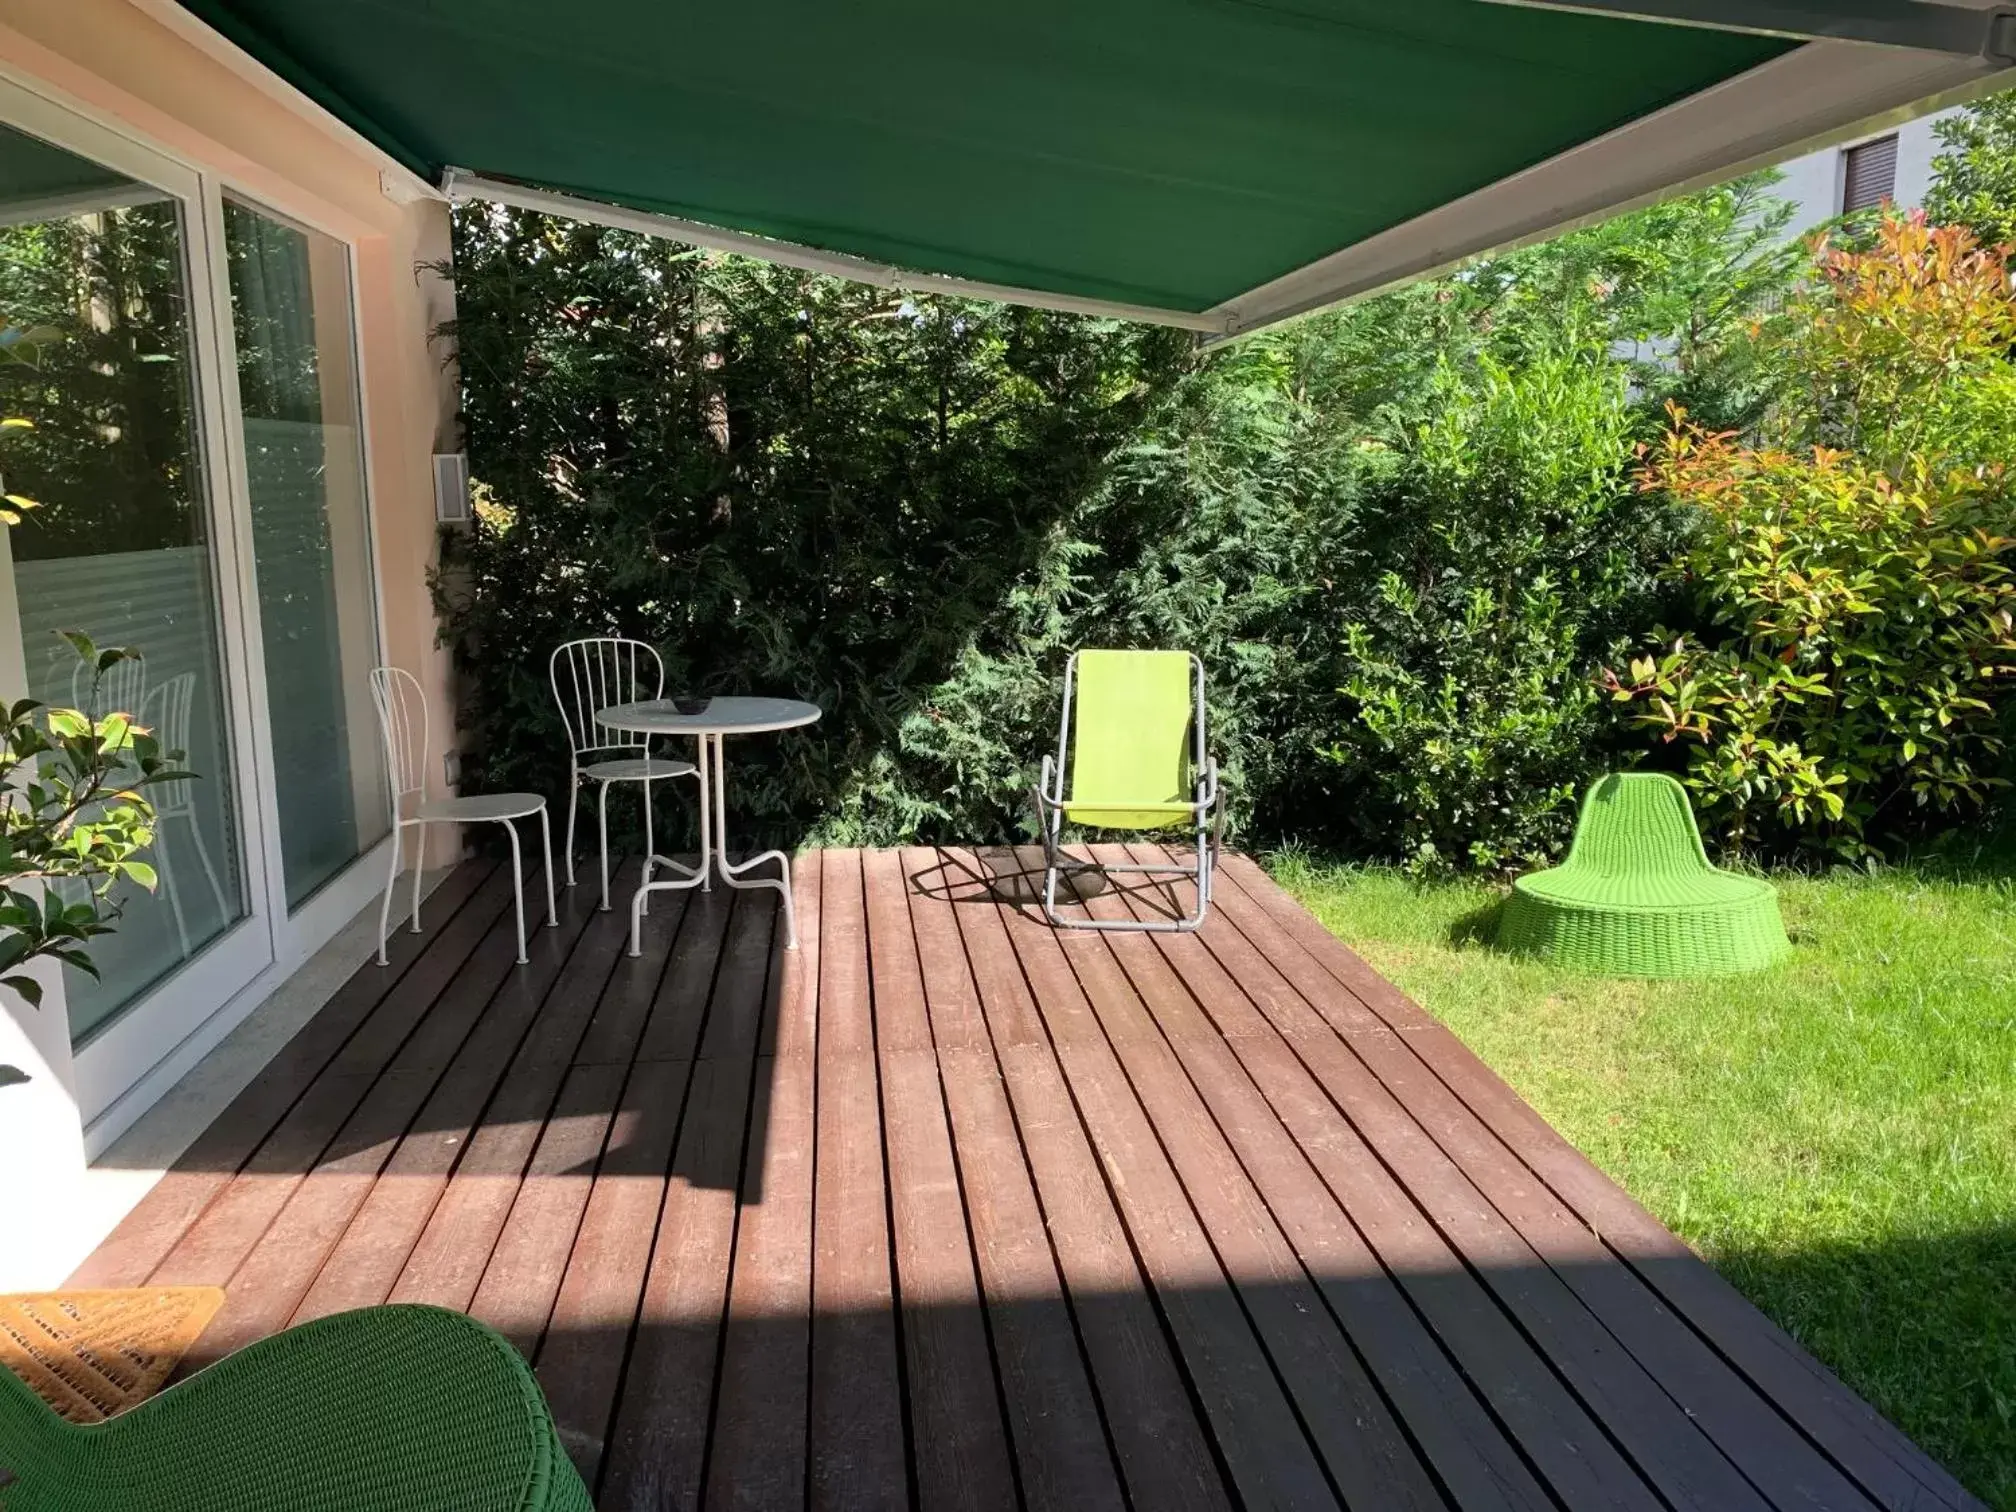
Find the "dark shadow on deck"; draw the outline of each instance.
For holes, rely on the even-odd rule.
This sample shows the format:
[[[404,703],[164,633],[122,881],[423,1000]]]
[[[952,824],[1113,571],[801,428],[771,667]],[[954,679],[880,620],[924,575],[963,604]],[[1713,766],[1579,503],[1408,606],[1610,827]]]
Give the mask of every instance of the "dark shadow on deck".
[[[547,1334],[532,1354],[569,1450],[604,1512],[655,1512],[662,1508],[846,1506],[930,1509],[1111,1508],[1594,1509],[1980,1508],[1867,1408],[1860,1428],[1900,1451],[1846,1464],[1739,1378],[1704,1412],[1659,1384],[1686,1373],[1681,1361],[1596,1328],[1584,1349],[1540,1377],[1520,1377],[1510,1352],[1493,1364],[1467,1320],[1512,1301],[1600,1296],[1641,1282],[1616,1264],[1236,1280],[1122,1292],[1066,1292],[947,1305],[903,1296],[872,1309],[642,1323],[634,1329]],[[2012,1488],[2007,1460],[1968,1463],[1979,1490],[2006,1499]],[[600,1379],[585,1390],[581,1362],[621,1357],[626,1371],[614,1396]],[[1969,1251],[1988,1241],[2006,1262],[2016,1235],[1972,1236]],[[1727,1365],[1694,1334],[1702,1365]]]

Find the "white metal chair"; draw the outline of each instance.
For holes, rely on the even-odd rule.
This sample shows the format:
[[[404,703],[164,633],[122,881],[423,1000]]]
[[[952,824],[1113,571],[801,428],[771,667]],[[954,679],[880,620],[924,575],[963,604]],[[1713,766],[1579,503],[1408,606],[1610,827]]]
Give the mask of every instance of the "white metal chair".
[[[668,778],[699,776],[692,762],[651,755],[648,735],[615,731],[596,724],[595,713],[611,706],[663,697],[663,661],[653,646],[637,640],[617,637],[591,637],[566,642],[551,654],[548,673],[570,745],[569,809],[564,847],[570,887],[575,883],[575,825],[582,785],[596,783],[601,867],[601,911],[610,911],[607,800],[612,782],[636,782],[640,788],[645,824],[645,881],[649,881],[655,845],[652,786]]]
[[[426,769],[430,754],[431,723],[426,699],[415,677],[398,667],[381,666],[372,670],[371,683],[392,781],[391,815],[394,836],[389,875],[381,909],[378,964],[385,965],[391,901],[401,866],[403,829],[434,823],[503,822],[511,842],[519,964],[527,963],[521,844],[513,821],[537,814],[541,824],[549,927],[558,927],[546,799],[533,793],[503,793],[429,799]],[[411,930],[420,933],[421,854],[416,847],[412,889]],[[408,795],[418,795],[410,817],[402,813]]]
[[[79,662],[71,673],[71,705],[98,721],[115,712],[125,713],[134,723],[153,732],[163,752],[188,750],[196,681],[194,672],[185,672],[157,683],[149,683],[146,661],[136,656],[115,663],[100,674],[93,664]],[[160,895],[166,899],[183,959],[191,953],[192,938],[180,882],[179,843],[173,841],[172,820],[184,822],[218,909],[217,920],[220,925],[233,917],[233,907],[204,839],[194,804],[195,784],[184,781],[155,786],[148,794],[155,816],[153,851],[160,873]],[[73,896],[67,886],[58,890],[68,901],[83,901],[89,888],[79,886]]]

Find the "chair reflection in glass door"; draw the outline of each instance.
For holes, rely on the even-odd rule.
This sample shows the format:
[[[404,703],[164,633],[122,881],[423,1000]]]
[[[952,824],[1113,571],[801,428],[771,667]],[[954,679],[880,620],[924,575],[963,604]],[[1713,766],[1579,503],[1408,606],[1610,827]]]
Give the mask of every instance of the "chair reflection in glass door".
[[[155,736],[164,752],[188,751],[198,682],[193,672],[183,672],[149,686],[144,658],[135,657],[118,662],[94,680],[94,668],[81,664],[72,675],[72,702],[97,720],[112,712],[125,712]],[[207,939],[215,925],[192,933],[188,920],[188,905],[177,876],[187,860],[180,856],[185,847],[193,849],[215,905],[217,923],[230,919],[232,911],[223,882],[202,831],[202,822],[195,803],[196,784],[187,780],[162,784],[148,793],[155,810],[153,856],[175,927],[181,955],[188,958],[194,941]]]

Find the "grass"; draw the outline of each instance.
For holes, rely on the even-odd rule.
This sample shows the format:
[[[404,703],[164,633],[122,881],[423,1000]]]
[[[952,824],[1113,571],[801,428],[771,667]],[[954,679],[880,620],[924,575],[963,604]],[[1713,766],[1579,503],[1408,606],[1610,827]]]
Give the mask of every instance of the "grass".
[[[1333,931],[1447,1024],[1589,1156],[1722,1270],[1738,1287],[2001,1512],[2016,1512],[2016,878],[2006,863],[1778,879],[1795,951],[1790,961],[1756,976],[1684,984],[1599,980],[1500,955],[1486,943],[1501,890],[1480,883],[1419,884],[1389,869],[1322,866],[1293,855],[1274,859],[1273,872]]]

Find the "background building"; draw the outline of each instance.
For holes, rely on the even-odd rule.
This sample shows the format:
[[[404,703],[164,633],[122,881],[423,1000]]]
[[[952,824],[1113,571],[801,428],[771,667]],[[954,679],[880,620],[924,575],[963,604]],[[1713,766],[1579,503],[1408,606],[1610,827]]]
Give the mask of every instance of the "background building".
[[[1932,164],[1941,147],[1934,130],[1937,122],[1957,112],[1948,110],[1931,114],[1884,133],[1796,158],[1782,165],[1783,181],[1777,192],[1799,206],[1790,230],[1802,233],[1844,212],[1873,206],[1887,199],[1900,208],[1914,208],[1922,204],[1932,179]]]

